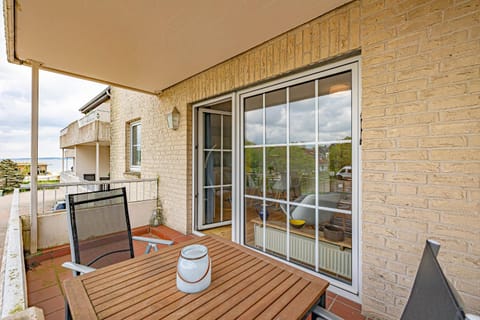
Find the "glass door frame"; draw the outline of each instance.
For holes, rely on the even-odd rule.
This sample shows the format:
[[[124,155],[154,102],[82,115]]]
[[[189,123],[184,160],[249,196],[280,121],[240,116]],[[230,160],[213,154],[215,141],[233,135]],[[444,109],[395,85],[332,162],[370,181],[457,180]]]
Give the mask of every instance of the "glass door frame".
[[[351,112],[352,122],[352,167],[354,174],[352,188],[352,284],[347,284],[290,262],[283,259],[277,259],[283,263],[290,264],[295,267],[299,268],[316,276],[327,279],[332,285],[358,297],[360,290],[360,271],[360,248],[361,230],[360,226],[361,212],[361,192],[360,188],[361,184],[360,131],[360,90],[361,86],[360,79],[360,57],[354,57],[339,62],[327,65],[289,76],[237,92],[237,104],[239,107],[235,119],[234,125],[237,129],[238,158],[237,162],[239,166],[235,166],[233,170],[238,172],[238,198],[236,198],[238,203],[238,226],[237,241],[246,247],[244,232],[245,231],[244,206],[244,197],[245,193],[244,186],[244,143],[243,139],[244,125],[244,99],[248,97],[283,88],[322,77],[331,76],[346,71],[352,71],[352,108]]]
[[[200,147],[203,143],[203,134],[198,131],[204,125],[200,123],[201,119],[200,114],[202,111],[210,106],[224,102],[231,101],[232,108],[231,113],[232,121],[231,125],[232,131],[232,176],[231,197],[232,217],[231,222],[225,223],[212,224],[211,227],[221,226],[231,224],[232,228],[232,242],[237,238],[236,228],[238,227],[237,208],[238,190],[237,192],[238,178],[238,170],[236,170],[236,158],[238,143],[236,143],[235,112],[236,95],[233,93],[193,104],[192,109],[192,176],[192,233],[198,235],[203,235],[199,222],[199,212],[200,206],[199,187],[203,180],[202,174],[199,170],[200,159],[199,154]],[[212,110],[212,113],[224,113],[220,111]]]

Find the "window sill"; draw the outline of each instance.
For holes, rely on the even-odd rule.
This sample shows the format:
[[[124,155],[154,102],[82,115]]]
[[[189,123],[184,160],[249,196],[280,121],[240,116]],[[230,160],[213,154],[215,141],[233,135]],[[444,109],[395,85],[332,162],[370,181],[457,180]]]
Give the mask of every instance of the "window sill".
[[[141,178],[141,172],[139,171],[128,171],[123,173],[124,175],[124,176],[128,177],[132,177]]]

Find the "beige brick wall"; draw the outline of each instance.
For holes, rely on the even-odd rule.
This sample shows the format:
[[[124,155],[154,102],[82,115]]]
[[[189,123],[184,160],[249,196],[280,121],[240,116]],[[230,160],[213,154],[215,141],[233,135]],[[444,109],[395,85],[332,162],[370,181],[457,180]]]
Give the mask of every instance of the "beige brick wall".
[[[408,297],[426,238],[438,240],[442,245],[439,258],[446,275],[460,292],[470,311],[480,312],[480,114],[479,110],[480,76],[480,10],[478,1],[436,0],[367,0],[353,2],[278,37],[164,91],[159,98],[119,89],[112,90],[112,134],[111,158],[112,178],[125,178],[125,123],[138,117],[142,122],[142,177],[159,177],[159,187],[168,225],[182,232],[191,232],[191,172],[192,103],[314,65],[361,50],[362,104],[363,119],[362,174],[362,300],[364,313],[382,319],[399,318]],[[165,116],[175,105],[181,112],[180,128],[176,131],[167,130]]]
[[[363,225],[363,285],[362,296],[363,310],[380,318],[395,319],[399,317],[408,298],[424,243],[427,238],[438,240],[442,245],[439,258],[446,275],[460,292],[469,309],[480,313],[480,200],[479,196],[480,178],[480,149],[477,142],[480,131],[479,87],[480,53],[480,1],[393,1],[361,1],[362,96],[363,127],[365,143],[362,147]]]

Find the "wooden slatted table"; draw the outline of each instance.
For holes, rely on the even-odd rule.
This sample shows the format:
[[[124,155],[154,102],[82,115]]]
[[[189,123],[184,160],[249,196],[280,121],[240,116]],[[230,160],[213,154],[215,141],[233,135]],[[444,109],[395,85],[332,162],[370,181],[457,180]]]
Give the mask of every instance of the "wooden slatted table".
[[[144,255],[65,281],[64,286],[66,296],[74,319],[233,319],[302,319],[317,304],[324,306],[328,282],[234,243],[215,236],[206,236],[163,249],[158,252]],[[176,267],[180,249],[194,242],[207,246],[212,260],[212,282],[208,289],[196,294],[186,294],[176,289]]]

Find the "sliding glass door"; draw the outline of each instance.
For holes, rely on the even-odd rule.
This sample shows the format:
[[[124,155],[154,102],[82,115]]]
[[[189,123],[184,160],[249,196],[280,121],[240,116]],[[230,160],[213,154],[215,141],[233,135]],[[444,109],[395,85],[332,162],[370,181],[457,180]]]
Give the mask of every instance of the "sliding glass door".
[[[265,252],[327,276],[350,287],[356,282],[358,243],[358,150],[359,144],[357,62],[332,69],[277,83],[240,94],[242,130],[242,160],[243,244]]]

